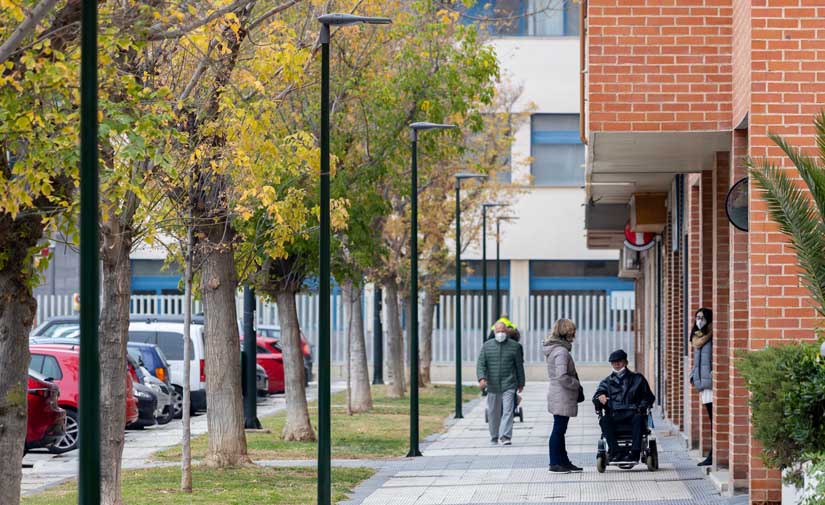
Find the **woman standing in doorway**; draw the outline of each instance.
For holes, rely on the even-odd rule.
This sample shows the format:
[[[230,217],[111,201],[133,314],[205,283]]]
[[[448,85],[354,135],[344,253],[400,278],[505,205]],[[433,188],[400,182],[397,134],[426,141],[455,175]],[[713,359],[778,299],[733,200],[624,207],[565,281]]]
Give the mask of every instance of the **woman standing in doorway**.
[[[573,360],[571,355],[572,345],[576,337],[576,324],[566,319],[561,319],[555,323],[550,334],[545,338],[543,350],[546,357],[548,380],[547,407],[554,419],[552,431],[549,441],[549,471],[555,473],[581,472],[582,468],[575,466],[570,460],[566,451],[565,436],[570,417],[577,417],[578,403],[584,400],[583,393]]]
[[[712,338],[712,325],[713,315],[711,309],[701,308],[695,314],[695,321],[690,338],[694,351],[694,362],[690,377],[691,384],[699,391],[701,403],[705,406],[709,420],[711,432],[713,428],[712,423],[713,400],[712,381],[713,343]],[[712,464],[712,450],[710,450],[705,460],[701,461],[697,466],[707,466]]]

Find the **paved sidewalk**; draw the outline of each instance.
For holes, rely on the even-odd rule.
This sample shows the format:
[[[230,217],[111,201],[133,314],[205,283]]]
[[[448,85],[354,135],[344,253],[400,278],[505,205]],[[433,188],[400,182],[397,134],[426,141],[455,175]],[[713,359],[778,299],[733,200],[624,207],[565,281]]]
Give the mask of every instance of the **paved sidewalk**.
[[[643,464],[627,471],[610,466],[604,475],[595,470],[596,446],[600,431],[591,403],[580,403],[579,416],[571,420],[567,435],[567,448],[573,463],[584,468],[583,474],[548,474],[548,441],[553,418],[546,410],[545,393],[547,384],[533,383],[523,393],[524,423],[516,420],[512,446],[491,446],[484,418],[484,404],[479,402],[465,412],[465,417],[422,449],[424,457],[392,461],[380,468],[377,474],[356,489],[348,505],[510,504],[596,504],[613,503],[628,505],[649,502],[665,502],[669,505],[729,504],[703,475],[676,437],[661,431],[657,432],[661,470],[650,473]],[[587,397],[592,396],[596,383],[585,384]]]

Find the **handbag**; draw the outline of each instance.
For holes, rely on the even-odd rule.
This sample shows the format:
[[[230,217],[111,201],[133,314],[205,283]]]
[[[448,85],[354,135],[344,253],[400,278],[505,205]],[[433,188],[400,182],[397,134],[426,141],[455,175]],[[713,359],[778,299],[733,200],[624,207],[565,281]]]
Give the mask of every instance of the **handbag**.
[[[585,399],[583,388],[580,384],[578,387],[578,395],[577,402],[580,403],[584,401]]]

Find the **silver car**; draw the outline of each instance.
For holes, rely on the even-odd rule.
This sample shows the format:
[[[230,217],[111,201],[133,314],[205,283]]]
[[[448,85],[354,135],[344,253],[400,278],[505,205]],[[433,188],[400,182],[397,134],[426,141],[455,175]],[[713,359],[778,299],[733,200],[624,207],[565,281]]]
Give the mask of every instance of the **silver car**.
[[[139,375],[143,384],[151,389],[157,397],[157,407],[155,413],[156,421],[161,425],[169,423],[174,417],[174,410],[173,405],[174,397],[172,388],[164,382],[154,377],[145,367],[141,366]]]

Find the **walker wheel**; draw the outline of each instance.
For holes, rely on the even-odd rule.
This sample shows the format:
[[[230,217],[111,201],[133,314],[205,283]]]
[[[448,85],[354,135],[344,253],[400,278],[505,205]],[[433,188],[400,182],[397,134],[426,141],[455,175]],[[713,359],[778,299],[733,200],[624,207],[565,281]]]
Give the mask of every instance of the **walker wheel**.
[[[597,457],[596,466],[598,473],[604,473],[606,469],[606,456],[602,455],[598,455]]]

